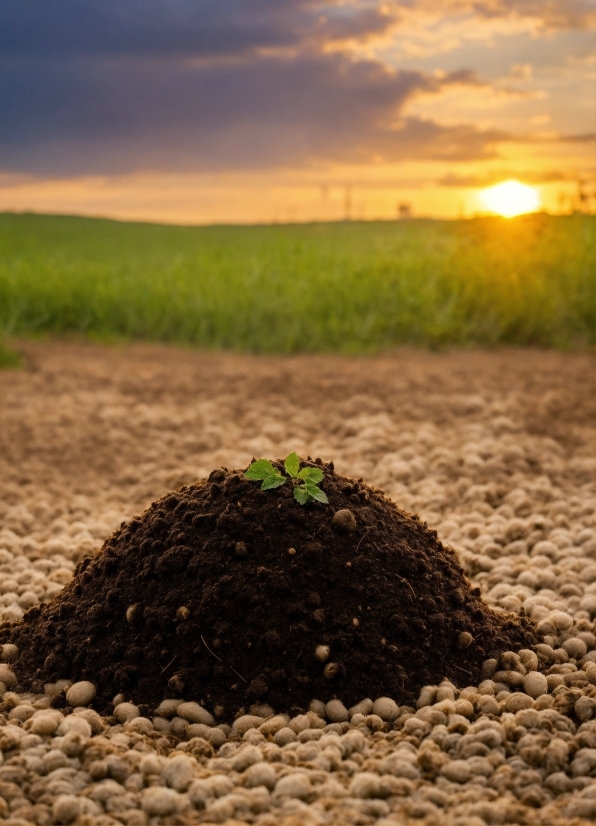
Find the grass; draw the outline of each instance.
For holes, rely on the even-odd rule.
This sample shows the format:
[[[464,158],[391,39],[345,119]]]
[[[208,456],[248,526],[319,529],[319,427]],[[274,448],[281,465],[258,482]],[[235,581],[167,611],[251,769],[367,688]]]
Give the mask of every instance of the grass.
[[[367,352],[405,343],[428,346],[481,344],[536,345],[567,348],[595,343],[596,291],[594,287],[595,218],[583,215],[556,217],[539,214],[511,220],[487,218],[455,222],[417,221],[240,227],[178,227],[59,216],[0,214],[0,336],[80,333],[104,340],[139,339],[185,343],[204,347],[275,353],[322,351]]]

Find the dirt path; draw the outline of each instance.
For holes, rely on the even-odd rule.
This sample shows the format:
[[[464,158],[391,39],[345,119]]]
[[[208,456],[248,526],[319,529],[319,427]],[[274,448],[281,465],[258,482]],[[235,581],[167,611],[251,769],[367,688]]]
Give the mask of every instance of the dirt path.
[[[53,596],[67,582],[77,559],[98,549],[113,529],[169,489],[205,476],[216,466],[243,467],[255,456],[279,457],[292,451],[333,460],[338,471],[380,486],[403,508],[419,513],[458,553],[468,573],[494,607],[531,613],[558,652],[564,645],[581,653],[555,655],[577,670],[595,661],[596,547],[594,508],[595,451],[593,359],[588,355],[519,350],[484,352],[425,353],[404,349],[387,356],[355,359],[330,356],[281,358],[195,352],[159,346],[137,345],[121,348],[68,343],[25,344],[27,369],[0,372],[0,621],[17,620],[28,605]],[[449,810],[449,822],[478,826],[491,823],[552,823],[596,816],[595,765],[577,749],[596,750],[596,726],[588,688],[586,718],[552,730],[570,746],[558,762],[546,762],[513,744],[505,759],[513,766],[479,770],[483,783],[458,779],[450,767],[475,758],[455,751],[439,759],[428,744],[440,742],[439,724],[423,721],[428,731],[407,728],[420,782],[408,780],[383,803],[353,780],[348,799],[330,779],[324,790],[337,804],[317,804],[317,793],[294,796],[294,808],[273,794],[271,808],[250,816],[257,823],[334,823],[403,822],[410,816],[441,824],[442,810]],[[500,717],[504,738],[519,701],[499,684],[490,694],[491,718],[478,687],[467,689],[473,727]],[[145,823],[152,815],[151,795],[129,788],[131,815],[105,813],[103,823]],[[33,800],[9,796],[11,813],[36,822],[68,822],[47,800],[31,815]],[[43,700],[14,696],[13,719],[34,713],[22,708],[43,708]],[[234,815],[238,794],[219,809],[207,809],[219,823]],[[111,720],[113,738],[142,737],[142,725],[136,734]],[[554,713],[555,693],[534,707]],[[309,783],[323,783],[305,758]],[[210,768],[197,752],[196,759],[210,771],[228,772],[224,764]],[[168,812],[189,805],[182,793]],[[4,780],[0,768],[0,817]],[[231,758],[234,742],[221,747]],[[459,705],[459,728],[466,727]],[[155,754],[169,751],[162,741]],[[573,675],[563,686],[575,686]]]

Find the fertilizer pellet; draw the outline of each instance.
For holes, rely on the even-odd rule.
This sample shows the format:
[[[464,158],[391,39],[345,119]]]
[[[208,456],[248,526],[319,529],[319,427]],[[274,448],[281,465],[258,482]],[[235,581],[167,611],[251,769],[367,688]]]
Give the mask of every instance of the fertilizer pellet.
[[[330,655],[330,647],[326,645],[320,645],[315,649],[315,653],[314,655],[316,659],[320,662],[326,662]]]

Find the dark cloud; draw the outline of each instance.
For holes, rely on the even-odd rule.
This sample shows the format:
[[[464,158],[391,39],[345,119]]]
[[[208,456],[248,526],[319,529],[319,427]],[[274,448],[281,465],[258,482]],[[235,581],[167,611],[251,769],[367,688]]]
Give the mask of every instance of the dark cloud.
[[[438,77],[415,71],[391,72],[376,62],[353,62],[342,54],[324,55],[313,53],[290,58],[276,57],[248,61],[242,65],[214,63],[192,65],[182,62],[124,58],[107,61],[80,58],[71,60],[15,59],[5,62],[0,78],[0,155],[3,169],[59,174],[121,172],[139,168],[182,169],[215,169],[271,166],[319,159],[366,160],[380,154],[390,159],[406,157],[484,157],[499,135],[462,128],[443,129],[432,123],[410,119],[400,123],[400,113],[406,101],[421,93],[433,94],[452,84],[477,85],[481,82],[473,72],[465,71]]]
[[[296,46],[300,44],[366,36],[384,31],[395,17],[383,10],[382,4],[344,7],[338,0],[175,0],[54,0],[4,0],[0,7],[0,54],[36,57],[47,56],[143,56],[156,58],[238,56],[258,50]]]
[[[0,5],[0,171],[61,175],[125,172],[141,169],[208,170],[268,167],[316,160],[369,161],[374,155],[390,160],[421,158],[468,160],[494,156],[499,142],[510,137],[495,130],[480,130],[468,125],[446,127],[417,118],[402,119],[405,104],[419,94],[436,94],[449,85],[479,86],[483,82],[468,68],[441,77],[417,71],[390,71],[379,62],[354,60],[340,45],[348,38],[366,39],[393,26],[406,6],[424,4],[427,0],[343,3],[338,0],[51,0],[4,0]],[[509,0],[477,0],[472,7],[485,14],[507,13],[512,4]],[[446,8],[465,5],[467,0],[446,0]],[[538,0],[519,0],[523,8],[539,6]],[[579,8],[582,0],[566,0],[570,8]],[[545,5],[563,9],[557,0]]]

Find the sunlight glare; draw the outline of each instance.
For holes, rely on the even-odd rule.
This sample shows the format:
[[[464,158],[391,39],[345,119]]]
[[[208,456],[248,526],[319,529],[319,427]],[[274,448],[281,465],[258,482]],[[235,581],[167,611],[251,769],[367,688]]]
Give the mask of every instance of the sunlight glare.
[[[537,190],[516,180],[507,180],[486,189],[480,193],[481,201],[487,209],[504,217],[509,218],[535,211],[541,202]]]

